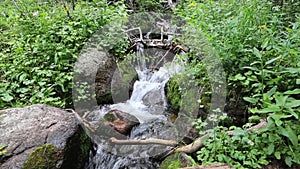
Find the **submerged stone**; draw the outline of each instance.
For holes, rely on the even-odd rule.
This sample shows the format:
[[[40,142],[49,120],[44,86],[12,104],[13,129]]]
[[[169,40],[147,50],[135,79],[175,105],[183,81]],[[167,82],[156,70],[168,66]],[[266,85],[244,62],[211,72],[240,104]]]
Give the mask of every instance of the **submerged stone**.
[[[112,127],[118,132],[122,134],[128,134],[134,126],[138,125],[139,124],[139,120],[134,116],[128,113],[118,110],[111,110],[104,116],[105,122],[106,120],[105,124]]]

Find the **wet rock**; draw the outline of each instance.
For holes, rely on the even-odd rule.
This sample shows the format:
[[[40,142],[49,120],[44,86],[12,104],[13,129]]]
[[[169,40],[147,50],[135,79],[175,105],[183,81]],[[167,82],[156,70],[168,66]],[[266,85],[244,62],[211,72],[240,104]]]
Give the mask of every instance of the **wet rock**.
[[[104,116],[105,122],[105,124],[112,127],[118,132],[125,135],[129,133],[133,127],[139,124],[139,120],[134,116],[128,113],[120,111],[121,110],[111,110]]]
[[[112,96],[114,103],[118,103],[123,102],[130,99],[130,97],[132,94],[134,86],[134,84],[138,79],[138,75],[135,69],[131,64],[131,63],[126,61],[122,61],[118,63],[117,68],[113,75],[113,77],[111,83],[111,88]]]
[[[125,61],[120,61],[117,65],[116,59],[112,55],[101,53],[101,55],[98,55],[97,60],[99,60],[98,67],[95,79],[95,90],[97,103],[98,105],[109,104],[117,103],[125,101],[129,99],[133,90],[133,86],[134,82],[138,79],[138,75],[134,68],[130,63]]]
[[[0,168],[7,169],[14,168],[12,169],[25,168],[35,168],[44,169],[41,166],[53,168],[71,168],[78,169],[83,168],[88,157],[92,142],[76,119],[72,114],[57,108],[45,105],[34,105],[23,108],[17,108],[2,110],[0,112],[0,143],[7,145],[7,154],[4,155],[0,161]],[[39,154],[43,151],[43,155]]]

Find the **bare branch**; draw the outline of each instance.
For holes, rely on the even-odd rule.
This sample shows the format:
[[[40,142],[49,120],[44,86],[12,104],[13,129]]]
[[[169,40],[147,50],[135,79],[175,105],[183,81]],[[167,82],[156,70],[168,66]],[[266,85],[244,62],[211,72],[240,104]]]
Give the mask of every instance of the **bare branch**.
[[[143,140],[120,140],[113,137],[111,138],[110,139],[111,142],[117,144],[130,145],[145,144],[143,145],[150,144],[158,144],[163,145],[172,146],[174,147],[178,145],[177,141],[173,140],[167,140],[151,138]]]
[[[67,111],[71,112],[73,115],[74,113],[74,115],[79,122],[81,123],[92,132],[95,132],[95,130],[86,119],[82,118],[77,112],[72,109],[64,109]]]

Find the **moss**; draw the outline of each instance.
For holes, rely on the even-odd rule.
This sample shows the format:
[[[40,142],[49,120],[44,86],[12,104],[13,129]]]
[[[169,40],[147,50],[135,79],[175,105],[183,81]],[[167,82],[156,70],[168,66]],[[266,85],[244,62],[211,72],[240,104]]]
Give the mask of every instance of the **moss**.
[[[182,101],[181,98],[181,94],[178,82],[177,83],[176,77],[171,77],[173,78],[170,78],[166,85],[166,92],[167,98],[169,105],[169,112],[170,112],[177,115],[179,110],[181,106]]]
[[[50,169],[55,169],[59,166],[57,165],[62,159],[62,158],[60,150],[55,147],[54,145],[50,144],[45,144],[39,147],[38,147],[31,152],[29,158],[23,165],[23,169],[47,169],[52,168]]]
[[[180,155],[181,157],[180,153],[176,153],[176,154],[171,155],[166,158],[161,164],[159,168],[160,169],[177,169],[183,167],[182,164],[181,159]]]
[[[104,115],[104,120],[107,121],[112,122],[117,119],[116,118],[114,115],[114,114],[112,114],[108,113]]]

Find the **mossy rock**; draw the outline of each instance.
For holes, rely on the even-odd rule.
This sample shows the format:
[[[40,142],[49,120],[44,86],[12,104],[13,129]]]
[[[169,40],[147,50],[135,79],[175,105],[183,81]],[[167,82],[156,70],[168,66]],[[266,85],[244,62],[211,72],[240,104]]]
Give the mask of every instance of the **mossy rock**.
[[[180,109],[182,102],[181,95],[182,95],[180,90],[178,81],[175,79],[178,79],[174,76],[175,77],[171,77],[168,81],[165,88],[166,95],[169,106],[168,108],[170,113],[177,115]]]
[[[62,155],[59,149],[57,149],[54,145],[50,144],[45,144],[39,147],[38,147],[31,152],[29,158],[23,165],[23,169],[50,169],[48,168],[54,169],[58,169],[62,159]]]
[[[159,169],[176,169],[184,167],[191,166],[191,163],[187,157],[187,155],[183,153],[176,153],[174,154],[173,154],[164,159],[161,164],[160,163]]]

